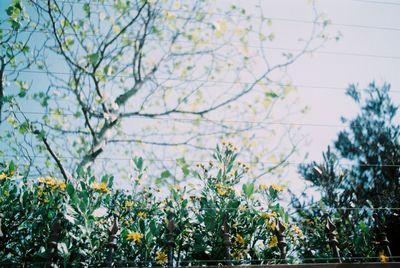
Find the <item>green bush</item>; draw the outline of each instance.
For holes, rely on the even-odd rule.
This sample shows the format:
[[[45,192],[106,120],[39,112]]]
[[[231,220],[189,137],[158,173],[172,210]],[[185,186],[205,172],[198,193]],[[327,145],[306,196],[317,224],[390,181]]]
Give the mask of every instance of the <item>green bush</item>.
[[[232,263],[274,263],[279,261],[277,230],[280,227],[288,243],[288,258],[293,260],[297,257],[295,252],[302,242],[303,235],[300,229],[290,223],[288,214],[279,203],[279,196],[284,187],[279,185],[257,185],[252,182],[243,183],[248,169],[246,165],[236,161],[237,157],[236,149],[230,142],[216,148],[212,161],[207,165],[200,165],[189,174],[202,182],[201,189],[191,189],[187,187],[171,186],[167,197],[161,198],[160,190],[141,186],[145,170],[142,158],[134,159],[137,178],[132,181],[131,190],[113,189],[113,177],[105,176],[98,180],[88,172],[79,171],[74,180],[65,182],[52,177],[39,178],[34,181],[19,177],[12,162],[5,165],[0,173],[0,195],[1,230],[3,234],[1,241],[0,261],[4,263],[33,264],[42,264],[50,259],[60,266],[72,265],[101,266],[105,264],[111,248],[113,264],[135,266],[166,265],[168,249],[168,226],[173,226],[174,262],[180,265]],[[116,246],[112,247],[112,237],[115,231]],[[231,261],[227,254],[227,246],[229,245]]]

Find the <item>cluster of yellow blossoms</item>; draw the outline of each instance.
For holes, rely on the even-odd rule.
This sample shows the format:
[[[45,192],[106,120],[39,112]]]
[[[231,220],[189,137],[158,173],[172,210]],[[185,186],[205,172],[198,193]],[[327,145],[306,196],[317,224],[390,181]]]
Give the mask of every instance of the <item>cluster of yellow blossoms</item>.
[[[126,225],[130,225],[134,223],[135,221],[131,218],[129,219],[124,221],[125,226]]]
[[[163,251],[158,251],[156,254],[155,258],[156,262],[158,265],[162,265],[166,263],[168,259],[166,253],[162,252]]]
[[[277,213],[275,212],[269,212],[265,213],[262,213],[261,216],[262,218],[268,220],[272,218],[276,218],[277,217]]]
[[[291,225],[292,230],[297,234],[300,239],[304,239],[304,235],[302,231],[299,227],[295,225]]]
[[[385,251],[384,250],[380,250],[379,253],[379,258],[381,263],[385,263],[389,261],[389,257],[385,255]]]
[[[244,246],[246,242],[245,243],[245,239],[239,234],[236,234],[235,239],[236,240],[234,240],[236,244],[240,246]]]
[[[43,184],[48,187],[52,190],[54,190],[58,189],[62,191],[64,191],[66,187],[66,185],[64,181],[60,181],[56,179],[53,177],[47,176],[49,177],[42,177],[38,178],[38,182],[41,184]]]
[[[279,192],[284,190],[286,187],[287,186],[277,184],[273,184],[269,185],[265,184],[260,184],[259,187],[260,190],[263,191],[268,190],[266,189],[272,188],[274,190]]]
[[[97,192],[107,193],[111,191],[107,188],[107,184],[106,183],[102,183],[98,184],[99,183],[93,183],[92,188],[97,191],[99,191]]]
[[[278,240],[277,236],[274,235],[269,242],[269,244],[268,244],[270,248],[276,247],[278,244]]]
[[[142,234],[138,232],[131,232],[127,235],[126,240],[130,241],[134,241],[136,243],[140,243],[142,238],[143,238],[143,234]]]
[[[240,260],[244,255],[245,253],[243,249],[245,248],[246,244],[246,242],[242,235],[241,236],[238,232],[234,237],[234,241],[232,251],[232,258],[236,260]]]
[[[143,212],[138,212],[137,216],[142,219],[146,219],[148,217],[147,213]]]
[[[217,193],[222,197],[226,197],[227,196],[229,192],[233,191],[232,187],[226,186],[219,183],[218,183],[214,186],[216,186]]]
[[[276,212],[266,212],[268,213],[263,213],[259,216],[265,220],[265,223],[273,232],[276,228],[277,220],[277,216],[278,216]]]
[[[0,174],[0,181],[6,180],[10,178],[11,177],[7,175],[7,174],[3,172],[1,173]]]
[[[125,201],[123,207],[123,209],[128,209],[132,208],[134,204],[133,201]]]

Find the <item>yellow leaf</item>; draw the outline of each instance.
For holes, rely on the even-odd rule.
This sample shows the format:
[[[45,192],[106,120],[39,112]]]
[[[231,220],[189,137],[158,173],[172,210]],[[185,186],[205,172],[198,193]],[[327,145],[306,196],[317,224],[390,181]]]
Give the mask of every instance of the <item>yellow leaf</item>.
[[[118,25],[114,25],[112,28],[112,30],[115,34],[119,34],[121,30],[121,29]]]
[[[174,1],[173,6],[174,9],[179,9],[181,6],[180,2],[178,1]]]
[[[216,30],[215,35],[217,38],[221,38],[225,33],[227,29],[228,26],[226,21],[222,20],[217,21],[214,25]]]

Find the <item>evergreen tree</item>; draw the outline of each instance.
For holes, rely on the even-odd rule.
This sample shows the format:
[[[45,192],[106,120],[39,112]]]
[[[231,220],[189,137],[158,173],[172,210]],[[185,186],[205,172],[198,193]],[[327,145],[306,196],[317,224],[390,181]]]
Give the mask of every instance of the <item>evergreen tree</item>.
[[[349,120],[342,117],[343,122],[348,124],[348,128],[339,133],[332,150],[328,147],[327,152],[323,154],[323,164],[314,163],[299,166],[299,172],[320,194],[320,198],[317,203],[314,199],[309,205],[301,204],[298,198],[293,198],[293,204],[301,212],[300,216],[310,219],[329,211],[336,220],[343,254],[350,257],[377,256],[376,251],[372,246],[377,239],[375,235],[371,230],[377,224],[373,221],[372,214],[377,213],[384,221],[393,256],[399,256],[400,224],[399,212],[396,208],[400,208],[400,126],[396,119],[398,108],[392,101],[390,97],[390,85],[386,84],[379,88],[372,82],[365,91],[358,90],[356,86],[351,84],[346,93],[360,106],[360,113],[354,118]],[[312,244],[314,239],[310,238],[308,242]],[[348,241],[342,241],[349,237]]]

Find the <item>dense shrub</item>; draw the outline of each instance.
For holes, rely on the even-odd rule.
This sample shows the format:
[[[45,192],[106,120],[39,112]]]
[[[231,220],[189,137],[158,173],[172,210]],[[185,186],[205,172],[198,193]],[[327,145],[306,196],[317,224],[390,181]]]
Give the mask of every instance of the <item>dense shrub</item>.
[[[207,165],[200,165],[189,174],[202,183],[202,187],[198,189],[175,185],[170,187],[168,196],[161,198],[162,194],[158,188],[142,187],[145,167],[141,158],[134,159],[136,176],[128,190],[113,189],[113,177],[105,176],[98,180],[88,172],[79,171],[73,180],[65,182],[52,177],[39,178],[34,180],[19,177],[12,162],[3,165],[0,175],[0,210],[2,222],[1,229],[3,235],[1,239],[0,261],[14,263],[39,264],[49,260],[62,266],[74,264],[89,266],[103,266],[111,249],[112,235],[115,231],[116,245],[113,254],[113,263],[120,265],[165,265],[167,261],[168,245],[168,226],[174,226],[174,263],[182,265],[227,263],[227,246],[229,246],[233,263],[270,263],[277,262],[279,258],[277,231],[279,226],[288,241],[288,257],[292,260],[296,258],[295,248],[300,246],[303,236],[299,228],[289,222],[289,216],[279,203],[279,196],[284,187],[280,185],[258,185],[246,179],[247,166],[237,161],[236,149],[230,142],[216,148],[212,161]]]

